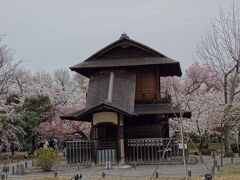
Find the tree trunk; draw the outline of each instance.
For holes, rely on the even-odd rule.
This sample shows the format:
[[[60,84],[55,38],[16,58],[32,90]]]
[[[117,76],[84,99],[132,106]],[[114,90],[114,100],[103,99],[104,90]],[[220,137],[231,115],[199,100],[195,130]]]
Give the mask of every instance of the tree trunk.
[[[32,147],[32,149],[34,149],[36,145],[36,135],[33,135],[31,139]]]
[[[199,146],[199,150],[200,152],[204,149],[208,149],[208,142],[206,136],[207,135],[203,135],[203,138],[202,136],[200,142]]]
[[[230,136],[229,138],[230,134],[230,129],[229,125],[226,125],[225,123],[224,128],[224,146],[225,150],[224,157],[233,157],[234,155],[233,150],[232,152],[230,141]]]

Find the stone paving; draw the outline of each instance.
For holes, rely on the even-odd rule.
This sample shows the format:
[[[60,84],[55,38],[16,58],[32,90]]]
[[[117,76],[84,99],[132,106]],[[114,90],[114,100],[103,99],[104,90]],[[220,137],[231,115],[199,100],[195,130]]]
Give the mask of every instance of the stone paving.
[[[84,179],[101,177],[103,171],[107,175],[105,176],[118,177],[122,176],[127,177],[147,177],[151,176],[155,169],[157,168],[157,173],[158,171],[160,177],[177,177],[184,176],[184,168],[183,164],[167,165],[141,165],[133,167],[125,166],[121,167],[117,165],[111,168],[113,169],[107,170],[102,166],[94,166],[96,167],[88,166],[79,166],[81,167],[74,166],[70,166],[64,163],[63,163],[54,168],[58,171],[58,176],[65,177],[66,179],[70,179],[79,171],[82,175]],[[31,161],[28,161],[29,165],[26,175],[20,176],[14,175],[10,172],[8,175],[8,180],[28,180],[41,177],[53,177],[55,172],[42,173],[38,168],[38,172],[35,170],[37,169],[30,166]],[[204,161],[206,166],[201,163],[200,161],[196,164],[188,164],[187,167],[188,170],[191,170],[193,176],[201,176],[207,173],[209,173],[208,169],[211,170],[213,162],[211,156],[204,156]],[[231,163],[231,158],[224,158],[224,164],[228,164]],[[233,162],[240,162],[240,158],[233,158]],[[219,155],[216,159],[219,166],[220,162],[220,158]],[[10,164],[9,166],[17,164]],[[25,162],[19,162],[23,164]],[[1,165],[0,167],[0,173],[1,171]]]

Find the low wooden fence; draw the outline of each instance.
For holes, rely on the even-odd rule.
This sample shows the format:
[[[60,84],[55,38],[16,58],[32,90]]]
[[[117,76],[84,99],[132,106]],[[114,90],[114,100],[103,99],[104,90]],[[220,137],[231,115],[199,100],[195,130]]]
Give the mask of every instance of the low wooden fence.
[[[67,141],[66,143],[67,155],[67,159],[68,163],[75,164],[73,163],[87,164],[91,164],[92,162],[91,145],[91,141],[86,141],[80,140],[82,141]]]
[[[151,164],[163,162],[182,162],[182,149],[179,148],[179,144],[178,139],[162,138],[147,138],[143,139],[124,139],[125,162],[129,164]],[[117,155],[118,151],[117,148],[117,144],[110,143],[112,144],[106,147],[106,142],[104,143],[99,142],[95,142],[96,147],[94,152],[92,152],[92,141],[67,141],[66,143],[67,153],[67,157],[68,163],[90,164],[95,161],[97,164],[105,164],[107,160],[112,162],[110,163],[117,163]],[[92,153],[96,155],[95,160],[92,157]]]
[[[129,139],[125,140],[125,162],[130,164],[134,163],[135,164],[147,164],[163,162],[178,162],[183,160],[182,157],[182,150],[179,149],[179,146],[178,139],[162,138],[147,138],[145,139]]]

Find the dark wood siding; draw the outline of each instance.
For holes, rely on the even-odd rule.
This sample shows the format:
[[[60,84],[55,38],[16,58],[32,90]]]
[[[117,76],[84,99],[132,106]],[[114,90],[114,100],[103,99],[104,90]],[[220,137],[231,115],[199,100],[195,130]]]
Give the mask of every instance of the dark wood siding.
[[[123,59],[128,59],[145,58],[154,57],[154,55],[150,53],[145,50],[138,48],[134,46],[128,46],[130,45],[124,46],[124,45],[121,47],[119,46],[112,49],[98,56],[96,59],[106,60],[111,59],[111,60],[116,59],[116,60]]]
[[[158,118],[158,115],[148,115],[144,116],[140,116],[126,120],[124,124],[124,137],[125,139],[138,138],[165,138],[169,137],[169,123],[167,118],[161,119]]]

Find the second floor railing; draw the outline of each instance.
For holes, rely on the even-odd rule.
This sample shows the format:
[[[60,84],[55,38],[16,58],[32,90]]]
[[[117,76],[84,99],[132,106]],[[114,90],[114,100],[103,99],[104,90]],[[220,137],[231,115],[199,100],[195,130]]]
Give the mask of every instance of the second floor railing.
[[[171,103],[171,95],[166,91],[162,92],[150,92],[136,93],[135,99],[135,103],[138,104],[152,104],[167,103]]]

